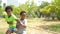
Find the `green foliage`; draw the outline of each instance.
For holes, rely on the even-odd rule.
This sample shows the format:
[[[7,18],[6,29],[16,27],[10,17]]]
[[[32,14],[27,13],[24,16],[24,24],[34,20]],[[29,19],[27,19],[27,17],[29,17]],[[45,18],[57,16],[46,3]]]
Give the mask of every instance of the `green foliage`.
[[[49,3],[44,1],[43,0],[40,6],[40,8],[44,8],[44,7],[49,5]]]
[[[29,18],[34,17],[40,17],[42,14],[42,16],[46,16],[50,17],[50,15],[53,19],[56,18],[60,19],[60,0],[54,0],[50,3],[43,1],[40,6],[37,6],[34,2],[34,0],[32,0],[31,4],[29,1],[29,0],[24,4],[22,4],[19,6],[18,7],[16,6],[11,5],[11,6],[13,9],[13,13],[18,17],[20,17],[20,12],[22,11],[26,11],[27,15],[27,17],[31,17]],[[2,7],[0,5],[0,14],[2,11]]]
[[[0,17],[2,14],[1,15],[2,12],[2,7],[0,2]]]
[[[60,20],[60,0],[54,0],[53,2],[53,6],[54,5],[56,9],[55,8],[56,13],[56,17]]]
[[[50,14],[50,17],[51,15],[52,19],[57,18],[60,20],[60,0],[54,0],[50,3],[44,2],[43,1],[40,7],[42,7],[38,10],[41,10],[39,11],[47,15]]]
[[[52,11],[51,10],[50,6],[47,6],[45,7],[41,9],[40,8],[40,12],[42,12],[46,14],[48,14]]]
[[[21,5],[17,7],[12,5],[10,6],[13,8],[13,12],[18,18],[19,16],[21,11],[26,11],[27,15],[27,17],[36,17],[35,11],[36,13],[37,9],[37,5],[34,4],[34,1],[31,2],[33,3],[29,3],[29,1],[25,2],[27,3]]]
[[[16,6],[12,5],[10,6],[13,8],[13,12],[17,17],[21,17],[19,16],[20,14],[20,8]]]
[[[2,10],[2,6],[0,6],[0,12]]]

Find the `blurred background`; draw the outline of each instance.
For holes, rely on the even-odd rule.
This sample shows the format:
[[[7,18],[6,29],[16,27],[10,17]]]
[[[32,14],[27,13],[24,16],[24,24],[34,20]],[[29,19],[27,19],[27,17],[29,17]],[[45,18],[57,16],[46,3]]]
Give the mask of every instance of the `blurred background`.
[[[19,16],[19,12],[23,10],[24,11],[26,11],[28,19],[29,18],[31,18],[29,17],[34,18],[39,18],[43,17],[46,18],[50,18],[55,19],[56,17],[59,21],[60,19],[60,2],[59,4],[60,0],[0,0],[0,15],[2,15],[1,12],[3,12],[5,7],[7,6],[11,6],[13,8],[13,12],[18,18]]]
[[[29,29],[29,26],[31,26],[30,28],[38,25],[38,26],[42,26],[40,28],[45,29],[44,31],[39,30],[39,28],[37,27],[36,28],[32,28],[32,29],[36,29],[37,28],[39,30],[39,33],[36,30],[32,30],[32,31],[36,31],[37,33],[36,34],[44,34],[44,32],[47,34],[50,34],[45,31],[46,29],[50,31],[54,31],[55,33],[52,34],[57,34],[56,32],[59,32],[60,33],[60,29],[59,29],[60,28],[60,21],[59,20],[60,20],[60,0],[0,0],[0,21],[1,23],[0,24],[2,24],[2,25],[0,25],[1,27],[4,27],[6,29],[0,28],[1,31],[0,32],[1,34],[4,34],[5,31],[6,31],[7,28],[7,24],[4,23],[5,22],[3,18],[1,18],[2,14],[3,13],[6,6],[11,6],[13,8],[13,14],[15,14],[19,18],[20,16],[19,13],[20,13],[20,11],[26,11],[27,14],[27,18],[29,23],[28,23],[28,28],[27,28],[28,33],[27,34],[35,34],[35,32],[34,33],[29,33],[31,31],[31,29]],[[33,26],[31,26],[32,24]],[[47,25],[49,25],[48,27]],[[4,25],[6,25],[4,26]],[[31,18],[31,19],[30,18]],[[34,25],[33,24],[34,24]],[[39,24],[39,25],[38,24]],[[44,26],[43,25],[44,25]],[[46,26],[45,25],[46,25]],[[3,31],[4,31],[4,32]],[[41,31],[41,32],[40,31]]]

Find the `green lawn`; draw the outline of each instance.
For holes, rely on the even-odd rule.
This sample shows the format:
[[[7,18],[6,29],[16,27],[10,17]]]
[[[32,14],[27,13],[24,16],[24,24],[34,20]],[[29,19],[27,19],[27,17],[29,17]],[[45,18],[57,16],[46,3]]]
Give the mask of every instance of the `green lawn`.
[[[60,24],[56,24],[54,25],[49,25],[47,29],[51,31],[58,32],[60,33]]]

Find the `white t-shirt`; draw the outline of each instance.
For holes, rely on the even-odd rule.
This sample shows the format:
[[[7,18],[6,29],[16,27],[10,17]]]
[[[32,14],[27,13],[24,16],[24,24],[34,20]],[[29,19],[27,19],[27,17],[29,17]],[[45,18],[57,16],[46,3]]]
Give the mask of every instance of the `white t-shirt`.
[[[26,31],[26,28],[25,28],[21,26],[19,26],[18,33],[22,33]],[[25,18],[24,20],[20,20],[23,24],[27,25],[27,20]]]

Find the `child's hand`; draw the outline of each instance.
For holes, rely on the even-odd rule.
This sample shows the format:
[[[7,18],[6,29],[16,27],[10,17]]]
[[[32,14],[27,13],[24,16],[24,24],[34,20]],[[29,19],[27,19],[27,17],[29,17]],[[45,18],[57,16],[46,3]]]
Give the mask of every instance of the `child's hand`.
[[[24,26],[23,24],[22,27],[26,28],[25,24]]]
[[[6,22],[9,24],[13,24],[13,22]]]
[[[27,27],[23,24],[19,24],[18,26],[21,26],[25,28]]]

